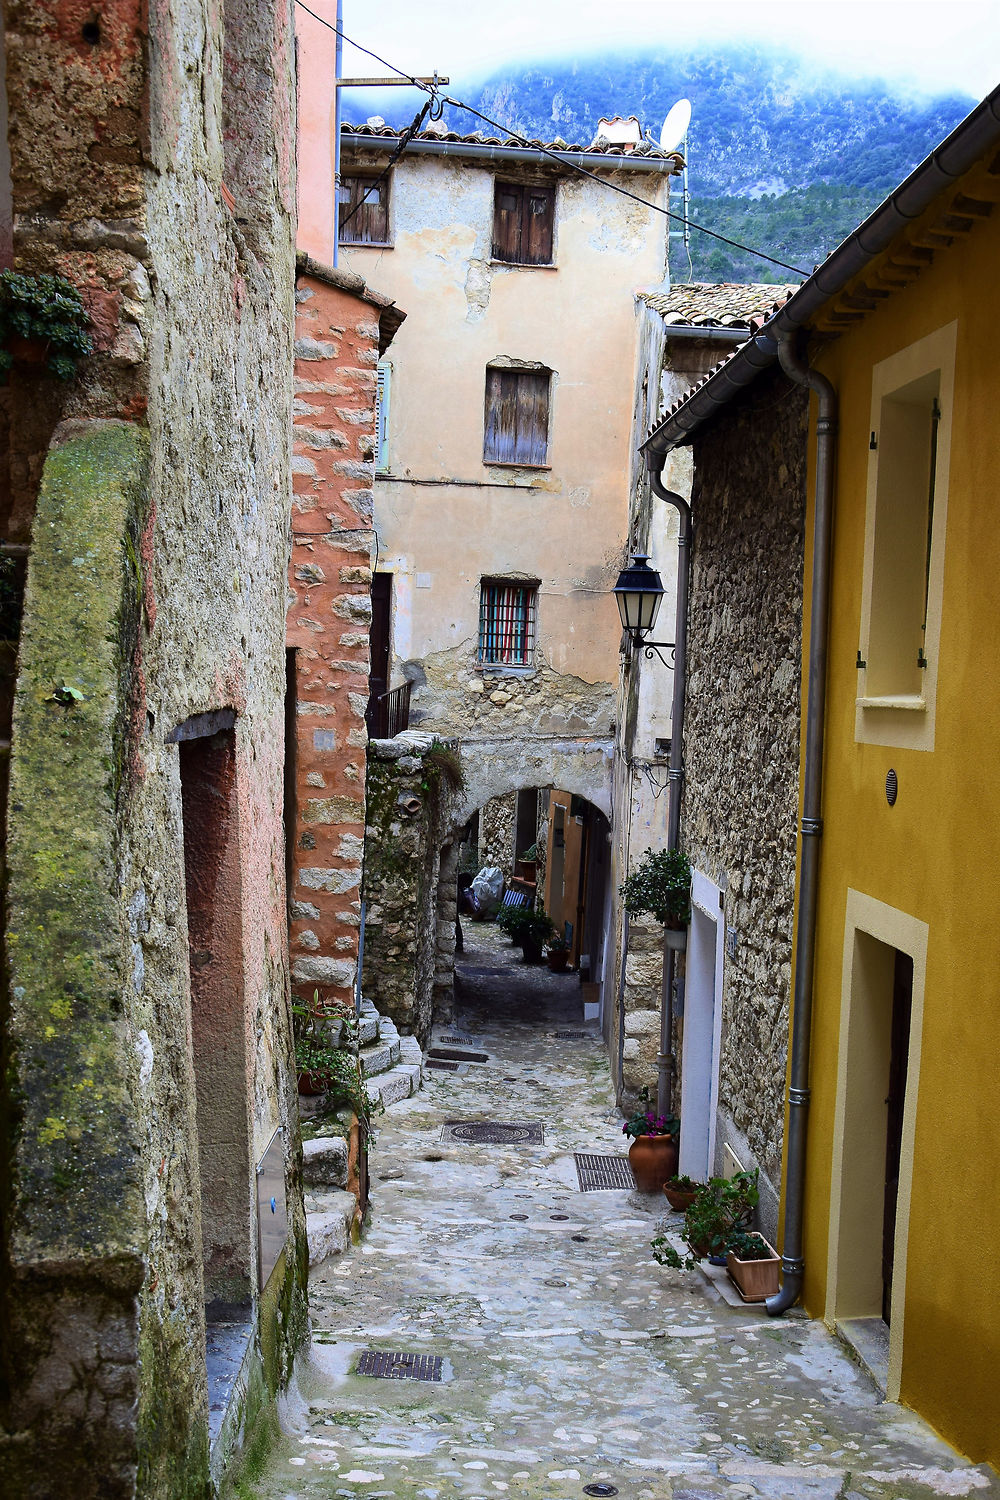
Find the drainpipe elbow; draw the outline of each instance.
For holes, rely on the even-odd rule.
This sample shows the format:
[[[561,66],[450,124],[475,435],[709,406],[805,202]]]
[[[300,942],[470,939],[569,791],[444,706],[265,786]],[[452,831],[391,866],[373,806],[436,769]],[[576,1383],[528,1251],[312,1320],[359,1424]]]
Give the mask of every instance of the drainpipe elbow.
[[[782,1265],[782,1283],[779,1291],[766,1299],[765,1305],[768,1315],[772,1317],[780,1316],[789,1309],[798,1301],[801,1294],[803,1278],[803,1266],[801,1261],[793,1262],[783,1258]]]

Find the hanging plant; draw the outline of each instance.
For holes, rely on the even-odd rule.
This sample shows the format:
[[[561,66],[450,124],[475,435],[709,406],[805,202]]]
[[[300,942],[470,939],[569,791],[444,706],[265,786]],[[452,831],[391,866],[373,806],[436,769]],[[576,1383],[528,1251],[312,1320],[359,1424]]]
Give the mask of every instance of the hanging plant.
[[[655,850],[646,850],[638,866],[629,875],[621,886],[623,905],[630,915],[650,914],[658,921],[669,926],[686,926],[690,918],[691,869],[687,856],[680,850]]]
[[[74,378],[78,359],[92,352],[92,341],[88,332],[89,318],[77,288],[63,277],[45,274],[32,275],[6,270],[0,273],[0,372],[6,375],[14,363],[44,364],[48,373],[62,380]]]

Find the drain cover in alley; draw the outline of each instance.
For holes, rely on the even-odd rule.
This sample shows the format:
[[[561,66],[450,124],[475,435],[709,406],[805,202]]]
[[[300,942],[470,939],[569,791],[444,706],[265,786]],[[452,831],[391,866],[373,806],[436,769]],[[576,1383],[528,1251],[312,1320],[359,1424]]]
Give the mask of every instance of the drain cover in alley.
[[[582,1153],[575,1153],[575,1161],[581,1192],[631,1189],[636,1187],[630,1166],[626,1158],[618,1156],[606,1156]]]
[[[442,1357],[412,1353],[365,1350],[360,1353],[357,1369],[357,1374],[384,1379],[411,1379],[423,1381],[442,1381]]]
[[[441,1140],[457,1140],[472,1143],[505,1144],[544,1144],[543,1127],[539,1124],[529,1124],[471,1121],[446,1121],[443,1128]]]
[[[428,1049],[427,1057],[433,1061],[478,1062],[488,1062],[488,1054],[480,1051],[469,1051],[435,1046]]]
[[[457,1072],[460,1065],[456,1062],[427,1058],[424,1063],[425,1069],[434,1069],[453,1072]]]

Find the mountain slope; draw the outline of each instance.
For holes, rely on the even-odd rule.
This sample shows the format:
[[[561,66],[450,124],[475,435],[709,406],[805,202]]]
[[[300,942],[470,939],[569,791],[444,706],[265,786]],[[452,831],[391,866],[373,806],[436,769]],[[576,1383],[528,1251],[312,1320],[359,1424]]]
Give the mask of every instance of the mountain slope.
[[[693,118],[688,140],[693,219],[808,272],[974,107],[974,99],[953,93],[934,98],[909,97],[881,82],[849,80],[816,70],[791,54],[744,46],[655,56],[626,54],[510,69],[472,87],[454,79],[449,90],[501,124],[529,136],[586,144],[593,138],[601,115],[634,113],[654,139],[670,106],[681,96],[693,101]],[[693,232],[691,248],[696,280],[787,280],[787,273]],[[472,114],[449,110],[448,123],[459,131],[490,130]],[[675,276],[688,276],[687,258],[676,240],[672,260]],[[344,118],[358,120],[369,111],[347,96]],[[401,125],[398,97],[384,101],[387,118]],[[679,192],[671,205],[679,210]]]

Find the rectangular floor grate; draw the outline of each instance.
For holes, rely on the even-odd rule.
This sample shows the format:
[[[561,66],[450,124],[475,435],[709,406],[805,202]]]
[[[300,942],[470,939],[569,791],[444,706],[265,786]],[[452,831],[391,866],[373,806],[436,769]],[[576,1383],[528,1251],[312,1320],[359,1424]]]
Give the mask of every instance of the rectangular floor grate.
[[[434,1046],[428,1049],[427,1057],[436,1061],[472,1062],[487,1062],[489,1055],[484,1052],[463,1050]]]
[[[357,1374],[382,1379],[411,1379],[423,1381],[442,1381],[442,1357],[412,1353],[363,1350],[358,1359]]]
[[[632,1190],[636,1186],[628,1160],[619,1156],[607,1156],[583,1153],[574,1153],[580,1191]]]
[[[453,1072],[457,1072],[459,1067],[458,1062],[445,1061],[428,1058],[424,1062],[424,1069],[439,1070]]]
[[[463,1046],[471,1046],[475,1045],[475,1038],[471,1036],[453,1034],[448,1035],[442,1035],[439,1040],[445,1044],[451,1044]]]
[[[505,1144],[519,1145],[534,1144],[545,1144],[542,1124],[528,1123],[512,1123],[481,1121],[447,1121],[443,1128],[441,1140],[454,1140],[470,1143]]]
[[[554,1032],[555,1039],[566,1040],[598,1040],[600,1035],[596,1031],[584,1030],[564,1030]]]

